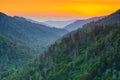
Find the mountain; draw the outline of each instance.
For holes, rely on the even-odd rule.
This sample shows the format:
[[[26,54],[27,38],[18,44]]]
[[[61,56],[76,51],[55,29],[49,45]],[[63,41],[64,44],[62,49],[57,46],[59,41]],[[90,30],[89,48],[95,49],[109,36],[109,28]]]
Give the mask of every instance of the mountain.
[[[57,36],[62,36],[65,35],[68,31],[64,29],[56,28],[55,27],[52,27],[52,28],[49,26],[41,22],[39,22],[29,19],[23,17],[19,17],[19,16],[14,16],[14,18],[21,21],[27,21],[33,23],[33,24],[39,24],[39,25],[42,25],[44,27],[48,28],[49,29],[53,30],[51,32],[53,33],[54,32]],[[50,31],[50,30],[49,30]],[[53,31],[54,30],[54,31]],[[52,32],[53,31],[53,32]]]
[[[120,24],[120,10],[117,11],[109,15],[102,19],[95,22],[95,21],[88,23],[83,26],[84,28],[85,29],[90,30],[95,28],[93,27],[97,27],[104,26],[105,27],[107,25],[111,25]]]
[[[14,72],[17,74],[12,74],[9,76],[4,78],[3,80],[120,80],[120,25],[119,21],[120,17],[119,11],[116,12],[100,20],[93,23],[88,23],[92,25],[92,26],[87,25],[91,30],[84,28],[79,29],[68,34],[62,38],[58,40],[47,49],[44,53],[39,56],[32,62],[28,64],[29,65],[25,67],[20,69],[20,71]],[[111,25],[109,22],[106,21],[111,21]],[[101,24],[102,21],[102,26]],[[108,23],[110,24],[105,24]]]
[[[81,20],[77,20],[74,22],[70,24],[66,25],[68,26],[65,26],[64,30],[65,29],[69,31],[73,31],[79,29],[77,28],[82,28],[83,25],[92,21],[96,21],[103,18],[104,17],[93,17],[93,18]]]
[[[28,21],[33,23],[45,25],[47,26],[47,25],[41,22],[40,22],[30,19],[18,16],[14,16],[15,19]]]
[[[26,45],[27,46],[35,51],[39,52],[45,50],[43,49],[55,40],[59,38],[65,34],[67,33],[67,31],[63,29],[51,28],[45,25],[41,24],[33,23],[29,21],[24,18],[12,17],[5,15],[7,14],[0,13],[0,34],[2,34],[10,38],[18,44],[22,45]]]
[[[47,21],[43,22],[43,23],[48,25],[52,27],[62,28],[67,25],[72,23],[77,20],[69,20],[67,21]]]
[[[63,29],[51,28],[48,26],[41,24],[33,23],[29,21],[25,18],[21,17],[12,17],[5,14],[1,12],[0,11],[0,80],[1,80],[1,78],[6,77],[11,74],[18,70],[20,68],[24,66],[29,62],[35,58],[35,56],[36,56],[44,51],[47,47],[49,45],[59,38],[66,34],[67,32],[67,31]]]

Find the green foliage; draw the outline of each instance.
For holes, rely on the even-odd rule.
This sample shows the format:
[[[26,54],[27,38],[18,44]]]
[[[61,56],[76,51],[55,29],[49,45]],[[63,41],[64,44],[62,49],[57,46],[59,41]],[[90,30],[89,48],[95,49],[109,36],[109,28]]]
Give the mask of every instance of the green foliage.
[[[32,59],[30,58],[33,58],[32,54],[27,52],[29,51],[27,49],[23,49],[22,47],[18,45],[8,38],[2,35],[0,35],[0,79],[4,78],[2,77],[8,77],[6,76],[10,75],[16,71],[17,71],[18,68],[24,65],[29,61]]]
[[[34,61],[24,68],[21,69],[20,72],[14,75],[10,75],[10,76],[3,79],[4,80],[119,80],[120,74],[119,75],[120,69],[120,45],[120,31],[120,26],[118,25],[114,25],[116,26],[107,26],[97,34],[93,32],[84,32],[84,30],[79,30],[70,34],[66,37],[61,40],[61,42],[57,42],[50,47],[46,52],[34,60]],[[79,40],[77,40],[78,38],[79,36]]]
[[[4,74],[2,80],[120,80],[120,29],[119,18],[120,11],[117,12],[101,20],[87,24],[85,25],[90,25],[76,31],[74,31],[65,36],[61,39],[57,41],[48,48],[44,53],[37,57],[27,65],[23,67],[21,67],[17,72],[17,69],[11,68],[4,73],[5,72],[1,73]],[[114,24],[117,23],[118,21],[118,24]],[[10,73],[13,72],[12,74]]]

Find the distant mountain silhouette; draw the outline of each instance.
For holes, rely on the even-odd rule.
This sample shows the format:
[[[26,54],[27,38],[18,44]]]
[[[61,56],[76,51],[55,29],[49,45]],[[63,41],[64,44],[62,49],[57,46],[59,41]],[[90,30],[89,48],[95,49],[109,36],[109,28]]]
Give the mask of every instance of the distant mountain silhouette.
[[[82,20],[76,20],[76,21],[72,23],[67,25],[66,27],[65,25],[65,29],[69,31],[77,30],[78,28],[82,28],[83,25],[92,21],[96,21],[103,18],[104,17],[95,17],[91,18]]]
[[[46,25],[46,26],[51,27],[45,24],[42,22],[37,21],[30,19],[19,16],[14,16],[15,19],[27,21],[38,24]]]
[[[67,25],[72,23],[76,21],[77,20],[69,20],[65,21],[48,21],[42,22],[52,27],[63,28]]]

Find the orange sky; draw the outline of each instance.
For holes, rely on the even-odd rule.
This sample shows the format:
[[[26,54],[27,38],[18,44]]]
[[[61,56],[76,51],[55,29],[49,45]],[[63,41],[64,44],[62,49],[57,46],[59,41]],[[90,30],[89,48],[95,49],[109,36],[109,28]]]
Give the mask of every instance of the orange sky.
[[[34,18],[41,18],[45,19],[50,18],[48,19],[52,18],[56,18],[57,20],[57,17],[61,19],[62,18],[66,18],[70,19],[75,18],[80,18],[80,17],[84,18],[96,16],[100,16],[109,14],[117,10],[118,9],[120,9],[120,0],[0,0],[0,11],[5,13],[9,15],[16,15],[29,17]]]

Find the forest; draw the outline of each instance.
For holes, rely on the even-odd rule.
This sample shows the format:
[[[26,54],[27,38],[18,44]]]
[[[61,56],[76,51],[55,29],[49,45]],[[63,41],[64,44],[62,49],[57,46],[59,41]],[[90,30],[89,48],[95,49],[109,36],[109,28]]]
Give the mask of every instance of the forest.
[[[3,80],[120,80],[120,10],[119,10],[102,19],[95,22],[91,22],[86,24],[81,28],[71,32],[58,39],[48,47],[45,51],[31,59],[30,57],[34,57],[29,54],[31,53],[27,53],[29,49],[26,49],[16,44],[11,40],[1,35],[0,36],[0,53],[4,53],[4,56],[2,56],[3,58],[0,57],[0,79]],[[2,66],[8,64],[13,65],[8,68],[2,69]],[[9,63],[10,59],[13,64]],[[6,56],[5,53],[9,54]],[[4,61],[4,57],[6,57],[5,60]],[[26,59],[30,59],[31,60],[26,60]],[[10,55],[15,55],[13,56]]]

